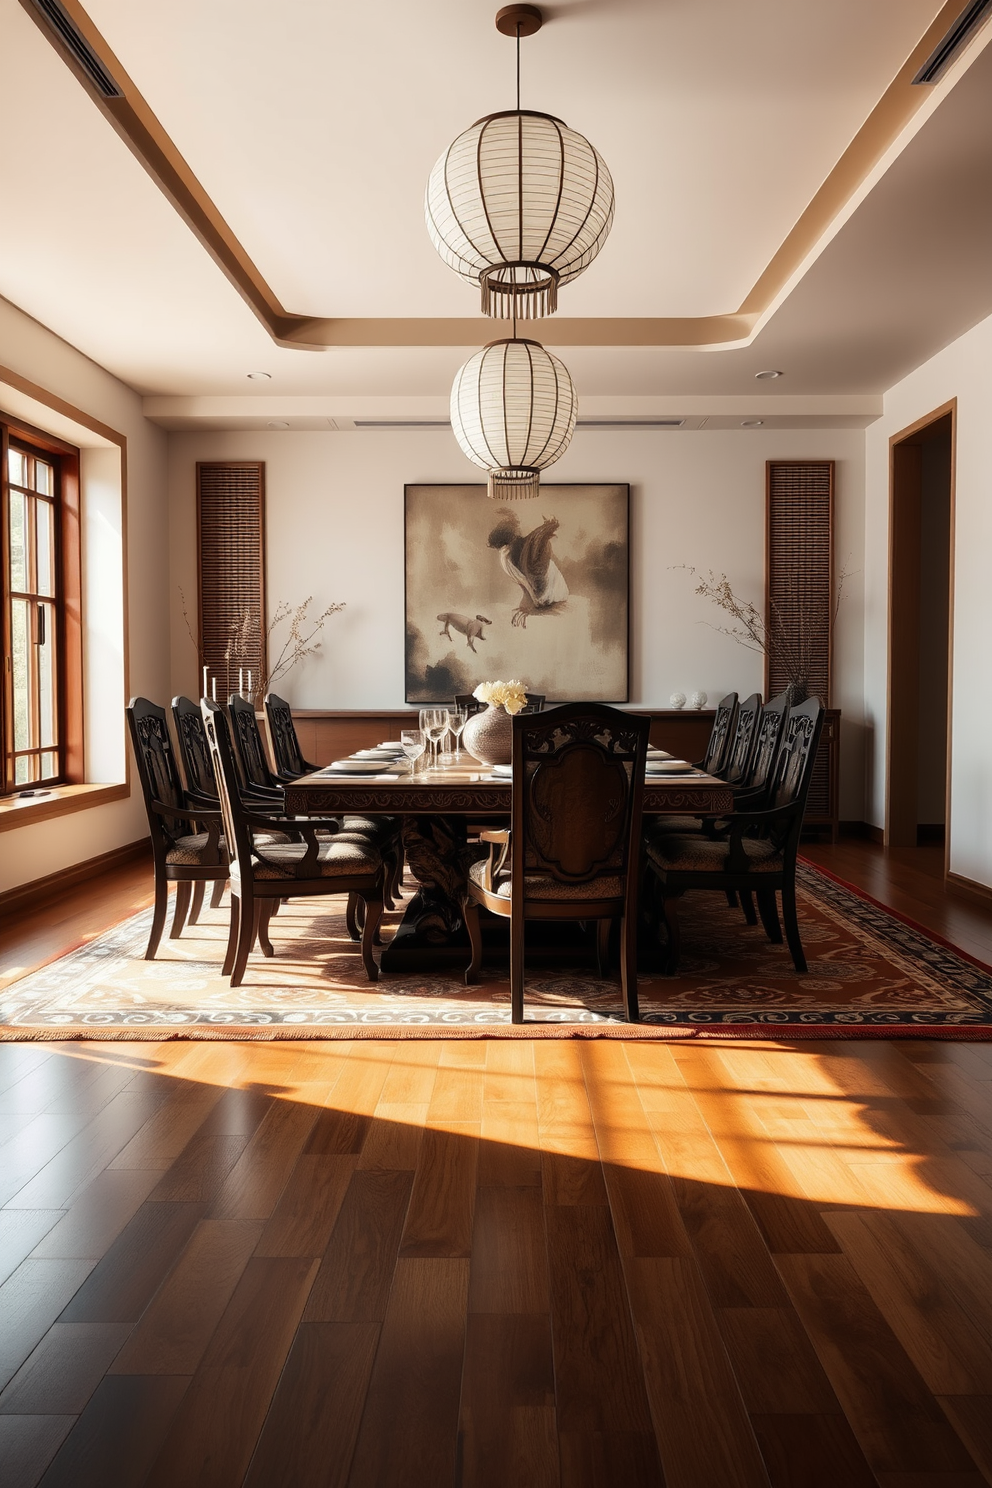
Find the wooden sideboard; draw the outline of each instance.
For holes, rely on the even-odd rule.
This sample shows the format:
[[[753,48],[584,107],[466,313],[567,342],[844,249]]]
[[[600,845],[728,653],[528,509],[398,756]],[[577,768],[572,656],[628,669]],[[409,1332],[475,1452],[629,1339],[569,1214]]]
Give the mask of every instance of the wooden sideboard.
[[[416,727],[418,710],[408,708],[382,711],[322,710],[294,710],[294,721],[304,757],[320,766],[387,739],[398,739],[401,728]],[[827,712],[806,815],[805,832],[830,831],[832,841],[837,841],[839,826],[839,764],[840,710],[831,709]],[[714,710],[656,710],[636,709],[632,711],[651,718],[650,742],[681,758],[698,761],[704,753],[714,717]]]

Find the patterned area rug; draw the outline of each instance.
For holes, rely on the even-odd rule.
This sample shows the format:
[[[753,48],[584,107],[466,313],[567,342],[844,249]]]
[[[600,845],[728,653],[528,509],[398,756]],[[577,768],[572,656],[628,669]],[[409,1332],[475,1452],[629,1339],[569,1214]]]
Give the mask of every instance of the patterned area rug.
[[[750,928],[719,893],[697,893],[682,900],[683,958],[679,977],[640,977],[641,1025],[624,1023],[618,985],[579,968],[554,975],[538,965],[528,971],[524,1028],[510,1025],[508,980],[499,965],[486,968],[492,979],[466,989],[458,972],[384,977],[374,987],[365,980],[357,950],[345,932],[341,900],[310,900],[284,906],[272,923],[275,959],[253,953],[243,986],[233,990],[220,974],[226,940],[226,908],[208,911],[177,940],[165,940],[156,962],[143,961],[151,911],[144,912],[0,992],[0,1038],[273,1038],[493,1036],[748,1037],[907,1037],[992,1038],[992,973],[806,864],[800,867],[800,915],[810,971],[797,976],[786,948],[770,944],[760,926]],[[387,938],[399,915],[383,922]]]

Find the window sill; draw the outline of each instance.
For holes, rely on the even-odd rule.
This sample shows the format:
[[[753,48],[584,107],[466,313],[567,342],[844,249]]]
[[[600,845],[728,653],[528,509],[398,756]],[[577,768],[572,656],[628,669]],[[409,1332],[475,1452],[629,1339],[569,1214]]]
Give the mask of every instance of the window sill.
[[[37,822],[127,798],[130,794],[130,786],[124,782],[113,784],[84,784],[53,787],[50,794],[40,798],[17,799],[13,797],[0,797],[0,832],[18,828]]]

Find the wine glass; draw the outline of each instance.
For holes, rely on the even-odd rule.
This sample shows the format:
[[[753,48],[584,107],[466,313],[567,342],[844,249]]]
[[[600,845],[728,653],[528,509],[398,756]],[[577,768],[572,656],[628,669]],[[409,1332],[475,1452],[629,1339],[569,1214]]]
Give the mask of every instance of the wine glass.
[[[427,735],[433,747],[433,765],[435,769],[439,766],[439,750],[440,742],[447,731],[447,709],[437,709],[428,710],[429,716],[426,729]]]
[[[437,710],[433,708],[425,708],[419,709],[419,727],[424,736],[425,744],[429,752],[429,732],[432,720]]]
[[[424,753],[427,742],[423,729],[401,730],[401,744],[404,754],[411,761],[412,773],[416,773],[418,761]]]
[[[449,732],[453,735],[455,742],[454,760],[456,764],[460,763],[462,756],[460,748],[460,738],[468,717],[467,711],[460,707],[448,708],[447,716]]]

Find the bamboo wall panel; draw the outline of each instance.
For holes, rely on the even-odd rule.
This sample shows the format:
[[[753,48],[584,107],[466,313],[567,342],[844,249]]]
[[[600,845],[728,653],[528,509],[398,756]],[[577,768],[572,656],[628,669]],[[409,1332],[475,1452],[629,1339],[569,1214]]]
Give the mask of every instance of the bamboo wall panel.
[[[199,559],[199,665],[217,679],[218,698],[237,688],[239,667],[251,670],[256,680],[265,675],[264,600],[264,464],[260,462],[200,462],[197,467],[198,545]],[[232,660],[226,657],[233,627],[240,627],[247,613],[245,654]]]

